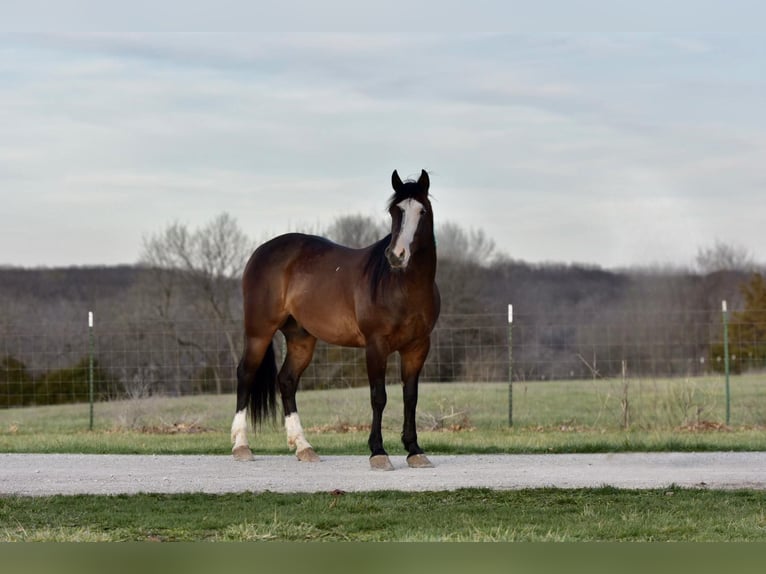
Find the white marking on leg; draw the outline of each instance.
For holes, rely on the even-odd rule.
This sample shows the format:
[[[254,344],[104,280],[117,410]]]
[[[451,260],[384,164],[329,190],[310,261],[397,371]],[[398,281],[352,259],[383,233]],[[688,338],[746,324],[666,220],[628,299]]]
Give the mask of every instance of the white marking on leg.
[[[233,450],[240,446],[244,446],[249,447],[246,434],[247,428],[246,408],[242,410],[237,412],[234,417],[231,429],[231,438],[233,445]]]
[[[287,441],[289,448],[294,449],[299,452],[307,448],[312,448],[310,444],[306,439],[301,424],[300,419],[297,413],[293,413],[285,417],[285,425],[287,436]]]

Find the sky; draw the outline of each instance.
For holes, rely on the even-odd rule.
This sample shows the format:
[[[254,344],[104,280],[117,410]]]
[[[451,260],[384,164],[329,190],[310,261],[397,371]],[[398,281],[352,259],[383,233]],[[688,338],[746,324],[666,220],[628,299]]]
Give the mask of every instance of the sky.
[[[0,265],[31,267],[136,263],[144,238],[177,221],[195,229],[227,211],[255,242],[295,229],[321,229],[341,215],[359,214],[384,219],[392,170],[407,178],[429,171],[435,220],[484,231],[509,258],[531,262],[583,263],[609,268],[661,265],[691,266],[699,249],[718,241],[746,248],[757,262],[766,262],[766,66],[766,37],[754,30],[618,32],[608,30],[477,32],[433,28],[416,34],[409,30],[338,32],[208,32],[44,31],[0,33]]]

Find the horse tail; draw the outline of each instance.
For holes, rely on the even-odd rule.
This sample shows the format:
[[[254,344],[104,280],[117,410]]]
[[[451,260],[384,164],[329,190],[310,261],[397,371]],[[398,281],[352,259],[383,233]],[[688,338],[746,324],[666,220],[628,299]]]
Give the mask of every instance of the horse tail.
[[[260,426],[263,421],[269,417],[274,422],[276,417],[277,367],[273,342],[270,342],[262,360],[254,375],[251,388],[248,408],[253,427]]]

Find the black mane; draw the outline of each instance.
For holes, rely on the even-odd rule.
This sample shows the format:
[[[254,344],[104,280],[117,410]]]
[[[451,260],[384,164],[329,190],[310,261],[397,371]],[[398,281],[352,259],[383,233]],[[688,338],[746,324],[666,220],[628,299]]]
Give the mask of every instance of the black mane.
[[[385,255],[386,248],[389,246],[391,239],[391,234],[388,235],[373,245],[369,257],[364,266],[364,271],[369,281],[371,298],[374,302],[377,298],[377,293],[379,288],[390,273],[390,267]]]

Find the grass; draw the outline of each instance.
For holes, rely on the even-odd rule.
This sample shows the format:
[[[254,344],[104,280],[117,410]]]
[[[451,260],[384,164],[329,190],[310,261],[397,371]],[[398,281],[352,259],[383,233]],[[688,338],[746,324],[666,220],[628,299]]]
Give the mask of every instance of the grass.
[[[418,493],[391,492],[296,494],[177,495],[12,497],[0,498],[0,541],[493,541],[766,541],[766,492],[671,490],[625,491],[612,489],[491,491],[482,490]],[[766,450],[764,384],[757,376],[736,378],[732,385],[732,425],[726,427],[722,381],[714,379],[629,382],[627,390],[622,382],[593,381],[514,384],[514,427],[508,428],[508,384],[430,384],[422,385],[419,422],[421,445],[430,453],[517,453],[712,450]],[[88,432],[88,405],[72,405],[0,411],[0,452],[164,453],[219,454],[229,452],[229,428],[234,402],[232,395],[103,402],[95,406],[95,429]],[[368,454],[366,444],[370,414],[366,389],[303,392],[298,395],[302,419],[310,439],[320,454]],[[401,402],[397,386],[390,386],[384,433],[390,452],[400,453]],[[286,454],[284,430],[266,424],[252,441],[257,453]]]
[[[704,492],[679,489],[642,491],[606,489],[567,490],[537,489],[531,490],[494,492],[485,490],[419,493],[382,492],[335,494],[258,494],[214,495],[58,496],[43,498],[0,498],[0,541],[421,541],[762,541],[766,540],[766,492]]]
[[[659,451],[766,450],[766,387],[761,376],[737,377],[732,383],[732,425],[725,426],[725,401],[721,379],[630,381],[626,392],[622,382],[597,381],[514,383],[514,426],[508,427],[508,384],[423,384],[419,408],[420,443],[426,451],[434,454]],[[88,431],[89,413],[87,404],[0,410],[0,452],[191,454],[220,454],[230,451],[229,429],[235,399],[229,395],[118,401],[95,404],[95,430]],[[370,413],[367,390],[359,388],[300,392],[298,398],[302,421],[308,437],[320,454],[367,454]],[[384,416],[384,437],[391,453],[400,453],[401,401],[398,386],[389,386],[389,403]],[[265,425],[250,439],[256,453],[281,454],[288,452],[281,424]]]

